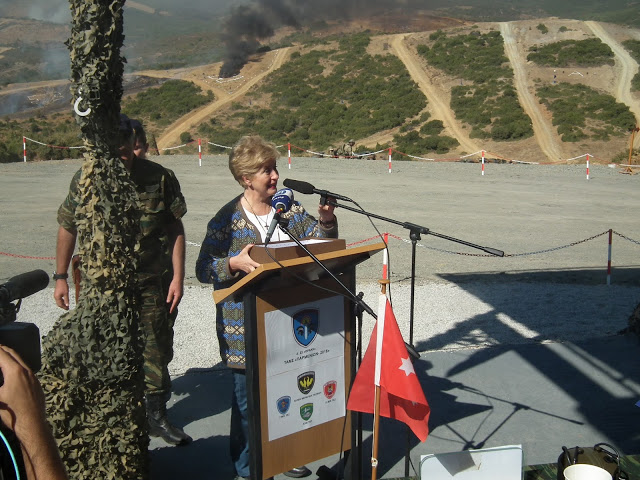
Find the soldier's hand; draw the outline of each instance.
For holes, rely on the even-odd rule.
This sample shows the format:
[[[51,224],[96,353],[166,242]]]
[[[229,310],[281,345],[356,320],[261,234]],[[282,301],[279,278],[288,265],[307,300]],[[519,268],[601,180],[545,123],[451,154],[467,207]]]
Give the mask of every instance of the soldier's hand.
[[[178,277],[173,279],[170,285],[168,290],[168,294],[166,299],[166,303],[170,305],[169,309],[169,313],[173,313],[173,312],[178,306],[183,296],[183,283],[182,279]]]
[[[66,280],[62,279],[56,281],[54,292],[54,299],[58,307],[69,310],[69,288]]]

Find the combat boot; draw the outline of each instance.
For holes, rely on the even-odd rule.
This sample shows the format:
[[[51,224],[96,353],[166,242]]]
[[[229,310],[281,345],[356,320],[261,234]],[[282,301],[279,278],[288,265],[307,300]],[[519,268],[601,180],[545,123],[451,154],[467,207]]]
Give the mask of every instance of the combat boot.
[[[192,442],[192,438],[181,429],[171,424],[167,417],[166,403],[167,399],[164,393],[145,394],[147,418],[149,429],[149,435],[153,437],[160,437],[166,442],[173,445],[181,446],[186,445]]]

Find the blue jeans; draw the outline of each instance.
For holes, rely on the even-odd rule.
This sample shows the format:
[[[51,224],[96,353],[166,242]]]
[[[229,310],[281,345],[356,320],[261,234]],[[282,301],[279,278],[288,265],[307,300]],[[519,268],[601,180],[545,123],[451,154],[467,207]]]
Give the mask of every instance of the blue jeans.
[[[247,394],[245,370],[232,369],[233,379],[234,384],[231,407],[230,442],[230,448],[231,458],[238,476],[245,477],[250,477],[250,472],[249,433],[249,429],[247,405]]]

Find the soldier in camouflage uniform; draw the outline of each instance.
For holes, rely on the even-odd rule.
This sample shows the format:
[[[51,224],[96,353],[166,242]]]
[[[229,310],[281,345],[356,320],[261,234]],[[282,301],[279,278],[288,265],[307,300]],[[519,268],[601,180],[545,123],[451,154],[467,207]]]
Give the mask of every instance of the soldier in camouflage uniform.
[[[344,145],[344,155],[347,157],[352,157],[354,152],[353,153],[355,142],[353,139],[350,139],[348,143]]]
[[[134,155],[135,150],[145,155],[148,146],[142,125],[122,115],[121,122],[122,145],[121,149],[122,159],[135,185],[143,211],[140,223],[141,234],[137,267],[137,277],[141,307],[140,321],[145,337],[144,357],[145,395],[150,435],[161,437],[170,444],[183,445],[190,443],[192,439],[180,429],[170,424],[167,417],[166,403],[170,397],[171,381],[167,367],[173,356],[173,327],[178,312],[177,307],[183,295],[183,287],[185,256],[185,235],[181,219],[187,211],[186,203],[180,189],[179,183],[173,172],[156,163]],[[67,282],[67,271],[76,242],[75,212],[80,174],[79,170],[72,179],[68,195],[58,210],[59,227],[56,251],[56,265],[54,297],[58,306],[69,310],[69,290]]]

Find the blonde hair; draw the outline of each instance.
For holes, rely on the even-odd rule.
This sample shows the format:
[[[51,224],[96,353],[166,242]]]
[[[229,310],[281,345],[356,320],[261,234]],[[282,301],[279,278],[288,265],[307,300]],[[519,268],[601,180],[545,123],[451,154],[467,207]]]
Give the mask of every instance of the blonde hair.
[[[242,186],[246,187],[242,177],[250,178],[259,172],[262,167],[276,162],[280,155],[274,143],[268,142],[258,135],[248,135],[240,138],[233,148],[229,156],[229,168],[236,181]]]

